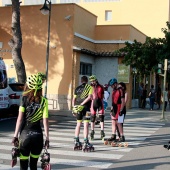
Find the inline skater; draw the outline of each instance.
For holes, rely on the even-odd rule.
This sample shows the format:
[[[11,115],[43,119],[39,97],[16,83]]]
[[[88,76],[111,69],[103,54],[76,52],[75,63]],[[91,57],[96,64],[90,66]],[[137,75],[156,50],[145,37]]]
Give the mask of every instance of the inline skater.
[[[37,162],[41,152],[43,148],[43,134],[40,122],[43,118],[43,122],[46,139],[45,140],[45,149],[49,148],[49,134],[48,113],[48,103],[47,99],[42,96],[42,77],[37,74],[28,77],[25,85],[23,94],[19,110],[19,114],[17,120],[14,136],[12,142],[14,146],[18,147],[19,151],[20,165],[20,170],[27,170],[29,165],[31,170],[36,170],[37,168]],[[18,137],[20,131],[20,136],[18,140]],[[18,145],[19,142],[19,147]]]
[[[105,136],[104,129],[104,108],[103,104],[104,92],[103,86],[99,84],[99,83],[95,75],[93,75],[89,77],[89,79],[91,83],[92,89],[93,87],[92,101],[90,111],[91,109],[91,134],[90,134],[92,141],[94,138],[95,131],[94,131],[96,115],[96,114],[98,110],[98,113],[100,121],[101,134],[101,138],[102,140]]]
[[[76,116],[77,120],[77,125],[75,129],[75,143],[74,150],[81,149],[84,151],[89,151],[94,150],[94,149],[93,145],[89,143],[88,136],[89,131],[90,113],[90,109],[92,94],[92,88],[91,86],[86,83],[88,83],[88,79],[87,76],[82,76],[81,78],[81,82],[82,84],[75,89],[74,96],[72,101],[73,109],[73,115]],[[84,143],[83,147],[82,144],[79,139],[79,137],[80,129],[83,118],[84,116]]]
[[[121,124],[122,123],[118,123],[118,116],[123,114],[122,111],[124,107],[124,102],[125,104],[124,99],[125,101],[124,97],[123,92],[121,88],[118,88],[118,86],[117,79],[113,78],[108,82],[109,86],[111,86],[113,90],[112,95],[112,101],[111,114],[110,112],[112,123],[112,136],[108,139],[105,141],[105,144],[111,143],[116,144],[114,142],[118,141],[116,139],[116,124],[118,127],[118,129],[120,133],[120,137],[119,142],[125,142],[125,139],[123,133],[123,128]]]

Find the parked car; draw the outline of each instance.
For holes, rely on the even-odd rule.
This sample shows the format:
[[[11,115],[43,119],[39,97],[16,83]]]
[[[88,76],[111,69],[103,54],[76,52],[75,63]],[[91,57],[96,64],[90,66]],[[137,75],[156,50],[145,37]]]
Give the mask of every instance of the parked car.
[[[15,113],[14,114],[18,113],[18,109],[20,104],[21,97],[24,89],[24,84],[18,83],[11,83],[7,86],[9,86],[8,90],[9,94],[9,107],[11,114]]]

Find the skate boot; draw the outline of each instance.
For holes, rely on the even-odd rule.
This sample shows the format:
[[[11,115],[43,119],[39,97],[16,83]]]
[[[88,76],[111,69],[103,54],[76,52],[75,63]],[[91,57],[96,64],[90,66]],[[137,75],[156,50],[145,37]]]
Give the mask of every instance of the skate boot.
[[[110,144],[114,141],[116,141],[116,134],[111,134],[113,135],[109,138],[105,140],[104,141],[104,145],[112,145]]]
[[[17,157],[21,156],[20,155],[19,150],[16,146],[15,148],[12,148],[12,153],[11,151],[12,157],[11,166],[14,167],[17,163]]]
[[[82,150],[82,144],[79,140],[79,138],[74,138],[74,142],[75,144],[73,149],[76,150]]]
[[[168,149],[169,151],[170,147],[170,140],[167,145],[164,145],[164,148]]]
[[[41,156],[41,160],[42,164],[41,162],[41,168],[44,170],[51,170],[51,166],[49,162],[50,162],[50,153],[47,152],[47,149],[44,149],[44,152]]]
[[[94,138],[94,135],[95,133],[93,129],[90,134],[91,140],[95,139]]]
[[[114,146],[123,147],[121,146],[125,147],[128,147],[128,143],[125,142],[125,137],[123,136],[121,136],[119,140],[120,141],[114,142],[113,141],[111,145],[114,147]]]
[[[85,139],[84,142],[82,150],[84,152],[89,152],[94,151],[94,148],[92,144],[90,144],[88,139]]]
[[[104,130],[101,130],[101,139],[103,140],[105,136]]]

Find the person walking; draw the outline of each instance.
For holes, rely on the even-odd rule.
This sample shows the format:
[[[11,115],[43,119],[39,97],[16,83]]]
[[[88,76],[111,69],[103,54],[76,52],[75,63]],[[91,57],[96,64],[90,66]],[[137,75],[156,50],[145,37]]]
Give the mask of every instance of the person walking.
[[[89,113],[91,104],[92,94],[92,88],[91,86],[86,83],[88,83],[88,79],[87,76],[82,76],[81,79],[81,85],[76,88],[74,94],[73,101],[72,99],[73,111],[73,115],[76,116],[77,122],[77,124],[75,130],[75,144],[74,149],[82,149],[82,144],[80,141],[79,137],[81,124],[84,116],[84,141],[83,150],[88,149],[86,148],[90,148],[94,147],[90,144],[88,139],[89,129],[90,116]]]
[[[121,123],[118,123],[118,117],[123,115],[123,111],[125,104],[125,99],[124,94],[122,88],[118,88],[118,84],[117,79],[113,78],[108,82],[109,86],[111,86],[113,90],[112,95],[112,105],[110,115],[111,115],[112,125],[112,136],[106,141],[113,142],[111,141],[116,141],[116,126],[118,126],[118,129],[120,133],[120,137],[119,141],[124,143],[125,139],[123,132],[123,128]]]
[[[90,137],[91,135],[91,139],[95,139],[94,138],[95,131],[94,131],[96,115],[97,111],[98,111],[99,118],[100,122],[101,134],[101,138],[102,140],[105,136],[104,129],[104,108],[103,104],[104,92],[103,86],[99,84],[99,83],[96,76],[94,75],[93,75],[89,77],[89,79],[91,83],[92,89],[93,87],[92,101],[90,110],[91,112],[91,132]]]
[[[15,131],[12,143],[14,146],[19,147],[20,154],[20,170],[27,170],[29,165],[31,170],[37,170],[37,162],[43,148],[43,134],[40,122],[43,118],[43,122],[45,134],[45,149],[49,148],[49,138],[48,107],[48,100],[42,96],[42,77],[37,74],[35,74],[28,77],[26,83],[24,87],[24,90],[19,109],[19,114],[17,119]],[[19,132],[20,133],[19,140],[18,138]],[[19,146],[18,145],[19,142]]]
[[[155,93],[154,85],[151,85],[151,88],[149,93],[150,105],[150,110],[152,111],[154,107],[155,97],[156,91]]]

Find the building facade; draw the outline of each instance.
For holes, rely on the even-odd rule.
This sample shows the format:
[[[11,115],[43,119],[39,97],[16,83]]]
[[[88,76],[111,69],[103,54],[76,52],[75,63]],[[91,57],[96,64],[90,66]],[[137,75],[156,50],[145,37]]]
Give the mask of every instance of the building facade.
[[[170,0],[144,0],[140,1],[136,0],[85,0],[51,0],[52,3],[55,4],[71,3],[75,3],[91,12],[97,16],[98,17],[97,24],[100,25],[121,25],[128,24],[133,25],[133,26],[141,31],[148,36],[152,37],[153,38],[163,37],[164,35],[161,30],[161,28],[165,28],[166,26],[166,22],[170,20],[170,4]],[[21,6],[22,5],[30,5],[43,4],[45,0],[22,0]],[[5,5],[9,5],[11,4],[11,0],[1,0],[0,5],[5,6]]]
[[[97,25],[97,16],[83,8],[75,4],[53,4],[51,14],[50,50],[49,61],[49,76],[47,92],[47,96],[49,100],[49,108],[56,110],[67,110],[71,108],[71,102],[75,87],[79,85],[79,80],[82,75],[87,75],[96,74],[100,83],[104,85],[113,77],[118,78],[119,70],[119,66],[123,58],[123,54],[119,55],[116,55],[115,51],[125,46],[125,41],[132,43],[134,39],[144,42],[146,37],[147,36],[131,25]],[[20,10],[21,14],[21,27],[23,43],[22,52],[22,56],[25,64],[27,76],[39,72],[45,72],[46,58],[47,35],[48,17],[41,14],[39,9],[43,6],[39,5],[32,5],[30,6],[22,6]],[[0,7],[0,15],[1,19],[0,28],[0,55],[3,57],[8,69],[8,77],[16,77],[15,69],[13,63],[10,46],[8,46],[8,42],[11,38],[11,6],[7,6],[5,7]],[[127,86],[130,98],[132,98],[131,92],[132,90],[132,78],[129,73],[128,78]],[[129,100],[128,107],[131,107],[131,100]],[[68,21],[67,16],[71,16]]]

